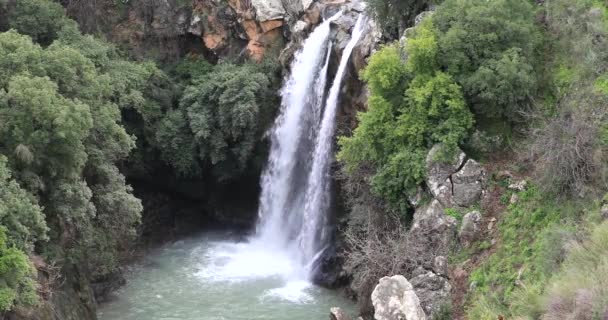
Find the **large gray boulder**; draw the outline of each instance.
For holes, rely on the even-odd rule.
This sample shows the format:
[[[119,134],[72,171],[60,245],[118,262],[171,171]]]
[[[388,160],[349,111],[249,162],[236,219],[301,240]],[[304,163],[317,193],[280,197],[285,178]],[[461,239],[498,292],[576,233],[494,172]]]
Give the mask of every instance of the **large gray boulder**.
[[[377,320],[425,320],[426,316],[420,304],[418,297],[415,292],[412,285],[408,282],[406,278],[400,275],[382,278],[374,290],[371,297],[375,312],[373,317]]]
[[[457,219],[445,214],[445,208],[438,200],[434,199],[427,206],[419,208],[415,211],[412,226],[409,231],[407,237],[408,248],[407,253],[410,266],[414,269],[409,276],[414,289],[427,316],[431,317],[445,302],[449,300],[450,288],[447,277],[448,271],[447,257],[456,239],[457,233]]]
[[[271,20],[281,19],[285,17],[286,11],[281,0],[251,0],[251,3],[256,10],[256,14],[257,20],[261,22]]]
[[[445,267],[436,261],[436,257],[447,257],[452,244],[453,244],[457,233],[457,220],[451,216],[447,216],[444,211],[445,207],[437,200],[433,200],[430,204],[415,211],[412,225],[407,236],[408,244],[408,252],[409,258],[414,265],[419,266],[426,270],[432,270],[436,273],[441,274],[445,274]]]
[[[450,159],[441,159],[440,154],[442,146],[438,144],[431,149],[427,156],[426,162],[427,176],[426,183],[429,190],[433,197],[446,207],[468,207],[478,202],[483,194],[485,178],[485,172],[479,163],[471,159],[467,159],[465,153],[458,149],[455,155]]]
[[[458,206],[464,207],[468,207],[476,203],[482,195],[483,191],[483,187],[484,171],[480,164],[476,160],[468,159],[460,170],[452,175],[453,192],[452,193],[454,203]]]
[[[452,288],[447,278],[431,271],[427,271],[416,276],[410,279],[411,284],[418,297],[420,304],[426,315],[430,317],[438,311],[443,304],[449,303],[450,297],[450,293]]]
[[[460,241],[465,247],[469,247],[471,243],[477,239],[481,230],[481,223],[482,217],[480,211],[473,211],[466,214],[463,218],[461,226],[459,233],[459,237]]]

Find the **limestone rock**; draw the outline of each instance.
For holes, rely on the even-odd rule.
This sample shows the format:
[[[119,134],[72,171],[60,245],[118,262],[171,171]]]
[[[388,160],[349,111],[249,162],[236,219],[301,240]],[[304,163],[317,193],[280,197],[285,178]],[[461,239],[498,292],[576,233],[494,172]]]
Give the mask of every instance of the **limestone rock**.
[[[463,218],[462,224],[459,233],[460,242],[466,247],[470,246],[471,243],[477,239],[481,230],[481,219],[482,217],[480,211],[473,211],[466,214]]]
[[[484,172],[480,164],[476,160],[469,159],[459,171],[452,175],[453,191],[453,200],[458,206],[469,207],[479,200],[483,191],[483,186]]]
[[[413,265],[419,266],[425,270],[432,270],[436,273],[445,273],[444,267],[436,264],[436,257],[444,256],[448,256],[450,247],[455,239],[457,222],[455,218],[445,215],[444,211],[445,207],[437,200],[433,200],[429,205],[420,208],[415,211],[412,226],[409,231],[408,236],[408,248],[411,261]]]
[[[430,150],[426,160],[427,175],[426,184],[433,197],[446,207],[469,207],[481,199],[485,185],[485,172],[481,166],[477,161],[470,159],[466,159],[466,155],[460,149],[452,159],[444,160],[438,160],[442,145],[436,145]]]
[[[391,277],[385,277],[380,279],[379,283],[375,288],[372,294],[371,299],[375,310],[374,317],[377,320],[425,320],[426,316],[420,304],[418,297],[414,291],[413,286],[408,282],[406,278],[400,275],[396,275]]]
[[[450,298],[451,286],[448,280],[444,277],[429,271],[411,279],[410,282],[419,298],[420,304],[426,315],[431,316],[440,309],[441,305],[448,303]]]
[[[428,154],[426,160],[427,177],[426,182],[429,190],[435,199],[436,199],[443,205],[447,207],[452,207],[453,205],[452,193],[453,187],[451,177],[462,165],[465,160],[465,153],[459,150],[456,156],[452,159],[445,161],[438,160],[442,146],[438,144],[433,147]]]
[[[526,189],[527,185],[527,181],[525,180],[520,180],[509,185],[508,188],[509,189],[515,191],[523,191]]]
[[[334,307],[330,309],[330,320],[351,320],[352,318],[341,309],[342,308],[336,307]]]
[[[286,14],[285,8],[284,8],[281,0],[251,0],[251,3],[256,10],[257,20],[261,22],[269,20],[273,20],[280,19],[284,18]]]

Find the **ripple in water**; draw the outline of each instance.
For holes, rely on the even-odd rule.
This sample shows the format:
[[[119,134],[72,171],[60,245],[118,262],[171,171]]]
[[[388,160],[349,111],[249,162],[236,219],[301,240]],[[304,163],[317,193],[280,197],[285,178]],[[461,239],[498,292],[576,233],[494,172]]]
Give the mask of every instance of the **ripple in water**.
[[[149,254],[141,264],[132,268],[127,275],[127,285],[116,292],[110,301],[100,306],[99,315],[101,320],[321,320],[328,319],[329,307],[339,306],[346,310],[353,310],[352,302],[342,297],[338,293],[315,286],[304,279],[293,278],[293,274],[299,274],[298,266],[286,250],[278,251],[255,242],[248,243],[231,241],[228,235],[208,234],[201,237],[181,241],[163,247]]]

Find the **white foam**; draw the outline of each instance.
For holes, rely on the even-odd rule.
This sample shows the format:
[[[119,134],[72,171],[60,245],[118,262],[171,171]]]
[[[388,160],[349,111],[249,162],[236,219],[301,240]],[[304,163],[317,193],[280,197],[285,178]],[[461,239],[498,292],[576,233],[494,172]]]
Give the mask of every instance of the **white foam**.
[[[304,304],[313,302],[313,296],[307,291],[313,287],[311,283],[307,281],[304,280],[300,281],[289,281],[282,287],[277,288],[269,290],[261,297],[264,300],[273,299],[286,300],[290,302],[300,304]]]

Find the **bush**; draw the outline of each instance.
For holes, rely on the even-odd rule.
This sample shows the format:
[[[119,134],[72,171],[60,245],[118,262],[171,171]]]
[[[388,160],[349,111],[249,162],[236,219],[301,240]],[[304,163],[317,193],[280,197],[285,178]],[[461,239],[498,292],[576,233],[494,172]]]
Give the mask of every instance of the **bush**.
[[[74,22],[67,19],[63,7],[59,4],[51,1],[31,0],[20,0],[16,1],[12,1],[8,8],[8,17],[9,27],[16,29],[19,33],[31,36],[34,41],[46,45],[50,44],[57,36],[57,35],[66,24]]]
[[[367,111],[358,115],[360,123],[351,137],[341,137],[339,143],[341,148],[337,158],[344,163],[347,172],[367,163],[374,165],[376,171],[372,178],[373,190],[404,213],[408,205],[407,196],[413,194],[418,186],[424,179],[426,154],[434,144],[441,143],[445,146],[443,155],[448,156],[466,136],[473,123],[473,118],[465,104],[460,87],[453,81],[451,76],[438,70],[437,44],[435,30],[431,21],[427,20],[416,28],[413,36],[409,39],[406,48],[408,57],[407,64],[402,61],[401,49],[396,45],[386,46],[373,55],[362,77],[369,85],[371,95],[368,101],[369,107]]]
[[[269,123],[268,118],[275,108],[272,104],[275,94],[272,90],[272,76],[263,70],[264,65],[247,64],[239,65],[224,63],[214,67],[211,72],[200,73],[185,90],[180,102],[180,111],[169,112],[163,121],[157,136],[164,159],[169,161],[182,173],[197,172],[191,152],[197,151],[196,158],[220,180],[229,180],[244,172],[252,158],[261,136]],[[192,137],[194,144],[180,142],[179,150],[176,150],[176,141],[186,141]],[[185,128],[186,123],[189,127],[190,133]]]
[[[535,22],[535,9],[527,0],[498,0],[494,1],[478,0],[446,0],[437,10],[433,17],[438,32],[439,60],[442,66],[462,87],[467,100],[476,113],[486,116],[505,119],[512,121],[520,119],[518,113],[530,105],[531,99],[536,93],[537,82],[536,71],[533,67],[537,61],[536,57],[541,37]]]
[[[7,160],[5,156],[0,155],[0,228],[5,228],[4,233],[6,233],[5,244],[16,247],[27,252],[32,250],[35,242],[47,240],[47,234],[48,229],[45,222],[41,207],[32,199],[33,197],[20,187],[18,183],[12,179],[10,170],[7,167]]]
[[[606,257],[608,253],[608,221],[596,226],[589,240],[573,244],[560,272],[553,277],[544,296],[544,308],[542,318],[547,320],[568,319],[602,319],[608,312],[608,261]]]
[[[0,225],[0,313],[11,310],[15,304],[24,305],[32,305],[36,303],[38,298],[34,281],[35,271],[26,254],[15,247],[8,245],[8,239],[6,233],[6,228]]]
[[[608,114],[607,113],[608,96],[594,92],[588,89],[582,88],[569,94],[560,101],[557,107],[558,112],[555,116],[543,119],[541,115],[537,115],[535,120],[541,117],[539,126],[531,129],[529,133],[530,142],[525,158],[533,163],[536,169],[535,174],[541,188],[558,196],[581,195],[590,191],[594,187],[605,188],[608,182],[606,174],[608,173],[607,159],[605,155],[606,141],[605,128]]]

